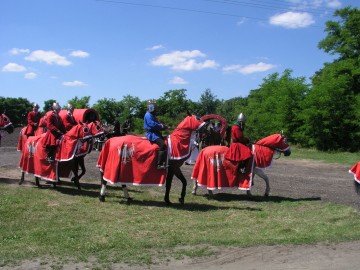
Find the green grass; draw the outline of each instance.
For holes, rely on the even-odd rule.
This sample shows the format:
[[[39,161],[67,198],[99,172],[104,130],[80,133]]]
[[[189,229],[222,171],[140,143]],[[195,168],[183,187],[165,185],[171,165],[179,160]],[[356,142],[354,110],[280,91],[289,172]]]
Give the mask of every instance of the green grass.
[[[191,196],[189,189],[185,206],[166,207],[163,201],[163,188],[130,188],[135,200],[132,205],[126,205],[120,188],[108,188],[106,203],[100,203],[97,198],[100,189],[95,185],[89,185],[79,192],[72,186],[64,185],[55,189],[51,188],[21,187],[0,183],[0,267],[13,265],[21,261],[38,259],[44,264],[50,262],[53,269],[59,269],[68,262],[83,262],[88,264],[91,269],[99,269],[110,268],[112,263],[143,264],[152,264],[171,259],[180,259],[186,256],[191,257],[208,256],[213,254],[213,247],[247,246],[285,244],[302,244],[356,240],[360,240],[360,213],[351,207],[322,203],[318,201],[292,199],[284,197],[271,197],[267,199],[255,196],[255,201],[248,201],[244,194],[218,194],[217,200],[209,200],[202,196]],[[173,190],[171,199],[175,202],[180,190]]]
[[[290,157],[288,158],[295,159],[306,159],[322,161],[329,163],[336,163],[340,164],[353,165],[359,161],[360,161],[360,153],[358,152],[353,153],[347,152],[340,152],[334,151],[324,152],[313,149],[293,147],[292,145],[291,150],[292,152]]]

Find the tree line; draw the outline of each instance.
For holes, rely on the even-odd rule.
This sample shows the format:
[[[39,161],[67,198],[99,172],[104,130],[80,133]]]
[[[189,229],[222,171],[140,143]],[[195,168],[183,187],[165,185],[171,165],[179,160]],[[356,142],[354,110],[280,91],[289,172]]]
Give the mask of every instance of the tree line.
[[[235,121],[239,113],[244,112],[247,118],[245,132],[252,142],[282,130],[288,135],[290,143],[305,147],[311,147],[324,151],[336,150],[347,151],[360,151],[360,15],[360,11],[356,8],[348,7],[334,11],[335,20],[327,21],[325,29],[326,37],[318,43],[318,48],[336,57],[333,62],[327,63],[311,77],[309,82],[303,77],[294,77],[291,69],[286,69],[281,73],[274,73],[267,76],[257,89],[251,90],[247,97],[235,97],[228,100],[220,100],[212,93],[211,89],[204,89],[198,101],[193,101],[187,98],[186,89],[178,89],[166,91],[157,101],[159,120],[174,127],[190,112],[200,116],[214,113],[222,116],[227,119],[230,125]],[[113,124],[115,120],[122,122],[129,118],[133,121],[133,133],[144,134],[143,117],[146,111],[147,101],[131,95],[124,95],[120,101],[113,98],[100,99],[90,107],[90,95],[80,98],[76,97],[68,101],[76,108],[93,108],[97,110],[102,121],[106,124]],[[0,97],[0,109],[6,109],[7,114],[16,126],[26,125],[26,114],[31,110],[32,104],[29,100],[22,98],[10,98]],[[49,111],[54,100],[46,100],[42,109],[43,112]]]

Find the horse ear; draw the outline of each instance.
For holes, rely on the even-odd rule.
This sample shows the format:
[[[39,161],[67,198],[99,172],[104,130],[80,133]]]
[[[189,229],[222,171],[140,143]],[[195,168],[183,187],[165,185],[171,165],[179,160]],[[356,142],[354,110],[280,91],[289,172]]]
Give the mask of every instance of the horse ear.
[[[187,108],[187,114],[188,116],[192,116],[192,115]]]
[[[280,133],[283,137],[284,134],[283,129],[282,131],[281,129]]]

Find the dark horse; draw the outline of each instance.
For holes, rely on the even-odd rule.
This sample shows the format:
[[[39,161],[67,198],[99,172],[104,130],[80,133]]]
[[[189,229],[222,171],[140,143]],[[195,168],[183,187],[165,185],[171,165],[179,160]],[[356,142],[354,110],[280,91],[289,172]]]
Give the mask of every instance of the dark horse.
[[[150,143],[146,138],[132,135],[111,138],[106,141],[98,159],[97,165],[100,169],[101,175],[101,190],[99,198],[101,202],[105,201],[106,186],[107,182],[121,184],[123,188],[124,194],[129,203],[131,200],[128,193],[127,185],[142,186],[161,186],[166,182],[166,189],[164,199],[167,205],[171,204],[169,197],[173,176],[177,176],[180,180],[182,184],[181,196],[178,201],[183,205],[186,192],[187,181],[180,168],[183,164],[190,154],[190,139],[201,131],[205,123],[196,118],[196,116],[192,115],[186,117],[168,137],[166,141],[168,146],[168,168],[165,170],[156,170],[158,145]]]
[[[4,114],[4,113],[0,115],[0,131],[4,130],[5,131],[10,134],[13,133],[14,129],[14,127],[9,118]],[[0,133],[0,147],[1,145],[1,137],[2,137]]]
[[[349,173],[353,175],[354,177],[354,187],[357,194],[360,195],[360,161],[353,165],[349,171]]]

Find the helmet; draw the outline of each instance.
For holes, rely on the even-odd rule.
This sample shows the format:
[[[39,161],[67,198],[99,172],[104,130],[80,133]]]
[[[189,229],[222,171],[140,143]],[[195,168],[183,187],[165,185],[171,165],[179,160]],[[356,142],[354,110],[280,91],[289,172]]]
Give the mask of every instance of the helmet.
[[[152,99],[153,100],[148,100],[147,104],[147,108],[150,113],[152,113],[156,111],[156,100]]]
[[[33,103],[33,108],[35,108],[39,109],[40,108],[38,104],[37,103]]]
[[[242,113],[241,112],[238,116],[237,121],[241,122],[245,122],[246,118],[244,114]]]
[[[67,110],[73,110],[75,108],[70,104],[67,105]]]
[[[58,102],[54,102],[52,106],[52,109],[55,110],[60,110],[61,108],[59,103]]]

